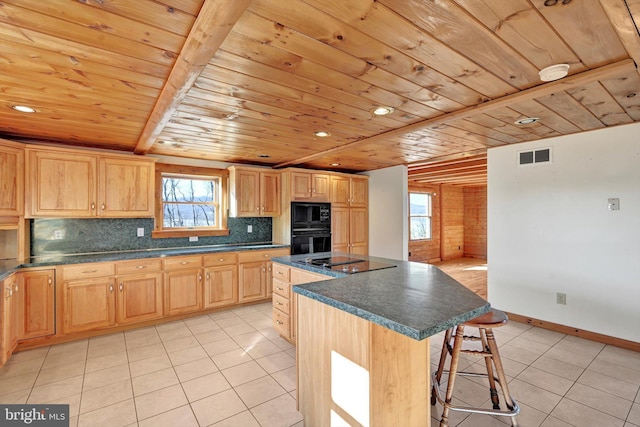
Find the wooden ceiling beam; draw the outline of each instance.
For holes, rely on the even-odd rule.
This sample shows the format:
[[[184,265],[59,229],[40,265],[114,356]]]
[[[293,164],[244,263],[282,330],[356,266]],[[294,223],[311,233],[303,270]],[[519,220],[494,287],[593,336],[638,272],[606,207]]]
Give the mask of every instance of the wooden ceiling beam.
[[[477,166],[486,167],[487,163],[486,159],[481,159],[462,163],[460,162],[453,163],[445,162],[429,165],[417,167],[408,167],[408,174],[436,173],[441,171],[456,170],[462,170],[472,168]]]
[[[636,64],[640,64],[640,35],[638,31],[638,26],[640,26],[640,0],[600,0],[601,5],[607,15],[624,46],[627,51]],[[640,73],[640,69],[636,70]]]
[[[369,143],[379,143],[426,128],[426,127],[441,124],[506,107],[519,102],[531,100],[544,96],[578,87],[587,83],[622,74],[631,70],[637,70],[634,61],[630,59],[626,59],[597,68],[572,75],[559,80],[543,84],[489,101],[435,117],[424,120],[399,128],[325,150],[300,158],[278,164],[273,168],[279,168],[302,163],[340,151]]]
[[[406,165],[409,170],[416,169],[424,168],[428,168],[433,166],[448,165],[454,165],[461,164],[483,160],[486,162],[487,157],[486,153],[480,155],[465,157],[457,158],[450,160],[435,160],[420,161],[412,163]]]
[[[462,176],[475,173],[486,173],[487,169],[486,165],[463,169],[456,169],[441,171],[428,172],[412,173],[408,174],[410,179],[427,179],[431,177],[446,176]]]
[[[205,0],[177,59],[140,136],[134,151],[137,154],[146,154],[152,146],[169,120],[188,92],[248,6],[251,0]]]

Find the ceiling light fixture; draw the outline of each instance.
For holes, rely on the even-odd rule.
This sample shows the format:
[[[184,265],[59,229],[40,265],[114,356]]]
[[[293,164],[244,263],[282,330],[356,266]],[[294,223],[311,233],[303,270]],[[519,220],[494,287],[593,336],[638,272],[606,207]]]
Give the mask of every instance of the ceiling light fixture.
[[[553,81],[566,77],[568,73],[569,68],[569,64],[556,64],[547,67],[539,71],[539,75],[541,80],[546,82]]]
[[[258,157],[261,158],[268,158],[271,156],[267,154],[259,154]]]
[[[168,141],[162,140],[164,141],[159,141],[161,144],[166,145],[177,145],[177,142],[172,141]]]
[[[35,113],[36,111],[37,110],[31,107],[20,105],[15,105],[11,107],[11,108],[17,111],[25,113]]]
[[[521,119],[520,119],[514,122],[514,124],[519,125],[526,125],[538,122],[540,119],[541,118],[533,117],[529,117]]]
[[[331,135],[329,132],[325,131],[317,131],[313,134],[318,137],[327,137]]]
[[[372,111],[373,114],[379,116],[387,115],[392,113],[396,110],[392,107],[386,106],[379,106],[375,108]]]
[[[330,166],[335,166],[333,167],[337,166],[340,166],[340,163],[331,163]]]

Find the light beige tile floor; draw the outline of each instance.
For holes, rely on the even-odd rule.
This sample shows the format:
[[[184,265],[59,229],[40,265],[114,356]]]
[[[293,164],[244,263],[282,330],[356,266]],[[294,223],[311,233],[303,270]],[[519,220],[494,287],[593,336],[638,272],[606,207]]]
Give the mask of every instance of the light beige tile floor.
[[[71,426],[138,426],[142,427],[183,426],[263,426],[303,426],[302,415],[295,410],[295,349],[271,328],[271,303],[266,303],[115,334],[16,353],[7,365],[0,369],[0,403],[70,403]],[[522,408],[518,419],[521,427],[640,427],[640,354],[622,349],[513,322],[495,331],[512,394]],[[455,393],[456,402],[465,405],[488,405],[488,392],[479,379],[459,378]],[[474,414],[452,413],[451,426],[468,427],[505,427],[509,419]],[[432,369],[437,365],[442,338],[441,333],[431,339]],[[481,372],[483,361],[465,356],[461,362],[464,369]],[[437,404],[432,410],[432,425],[436,426],[441,407]]]

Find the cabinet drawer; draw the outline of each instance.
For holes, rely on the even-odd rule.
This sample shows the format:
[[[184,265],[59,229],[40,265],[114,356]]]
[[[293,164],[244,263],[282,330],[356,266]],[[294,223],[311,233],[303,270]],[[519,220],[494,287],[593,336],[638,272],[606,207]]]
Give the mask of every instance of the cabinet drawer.
[[[70,265],[62,267],[62,273],[64,280],[73,280],[78,279],[111,276],[115,274],[115,263],[88,263],[86,264]]]
[[[273,325],[275,330],[280,334],[288,338],[290,337],[290,316],[276,309],[273,309]]]
[[[266,250],[246,251],[238,253],[238,259],[240,263],[248,262],[267,261],[274,257],[285,256],[289,254],[289,249],[272,249],[270,250]]]
[[[288,299],[290,298],[290,295],[291,285],[288,283],[280,281],[280,280],[275,279],[274,278],[272,288],[273,286],[273,293],[281,296]]]
[[[118,275],[127,274],[142,273],[146,273],[148,272],[153,273],[160,272],[162,268],[161,261],[158,259],[140,259],[142,260],[121,261],[116,263],[116,271]]]
[[[172,257],[163,259],[163,264],[164,270],[176,270],[188,268],[198,267],[202,266],[202,256],[190,256],[188,257]]]
[[[273,275],[274,279],[275,279],[286,282],[290,282],[290,271],[291,271],[290,267],[281,264],[275,263],[273,265]]]
[[[296,268],[291,269],[290,278],[290,283],[296,285],[314,282],[333,279],[332,277],[303,270]]]
[[[226,253],[219,253],[207,255],[203,256],[203,264],[207,267],[211,266],[228,265],[235,265],[238,261],[238,257],[236,253],[224,252]]]
[[[273,294],[273,305],[274,309],[277,309],[281,311],[286,314],[290,314],[290,303],[289,299],[281,296],[277,294]]]

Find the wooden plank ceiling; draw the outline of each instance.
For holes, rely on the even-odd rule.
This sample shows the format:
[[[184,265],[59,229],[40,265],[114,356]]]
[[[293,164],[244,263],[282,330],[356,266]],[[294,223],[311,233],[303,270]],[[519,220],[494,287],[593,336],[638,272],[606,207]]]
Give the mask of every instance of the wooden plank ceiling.
[[[478,168],[488,148],[640,121],[640,76],[635,65],[640,61],[640,0],[237,0],[1,0],[0,5],[0,136],[10,139],[37,141],[240,163],[352,171],[364,171],[405,164],[417,181],[478,184]],[[570,64],[568,77],[548,84],[540,81],[538,70],[557,63]],[[457,179],[429,181],[429,169],[443,170],[449,161]],[[391,106],[396,110],[388,116],[375,116],[370,112],[378,106]],[[34,107],[38,112],[28,115],[11,109],[17,104]],[[528,116],[541,119],[524,127],[513,122]],[[314,136],[315,131],[330,131],[328,138]]]

